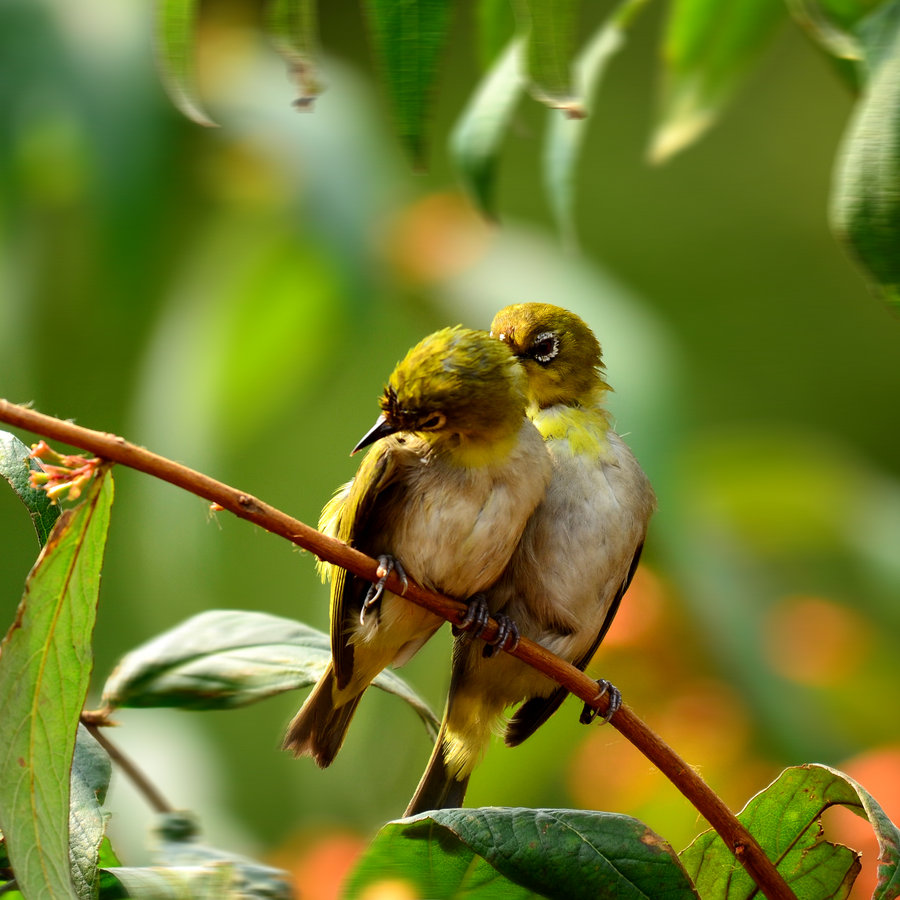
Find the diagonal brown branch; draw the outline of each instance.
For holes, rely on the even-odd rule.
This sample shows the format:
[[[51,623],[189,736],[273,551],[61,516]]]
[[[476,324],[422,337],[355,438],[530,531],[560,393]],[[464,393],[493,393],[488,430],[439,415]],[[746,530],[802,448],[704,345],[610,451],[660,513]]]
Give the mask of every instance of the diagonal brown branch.
[[[91,430],[0,399],[0,421],[47,438],[56,440],[167,481],[287,539],[324,560],[340,566],[367,580],[376,581],[377,561],[339,541],[329,537],[251,495],[126,441],[113,434]],[[755,839],[698,774],[624,703],[611,719],[611,723],[670,780],[712,826],[770,900],[797,900]],[[604,715],[607,710],[607,696],[598,696],[597,683],[573,666],[524,637],[512,654],[551,678]],[[457,625],[468,608],[461,602],[427,591],[410,581],[405,597]],[[391,572],[385,585],[399,594],[403,588],[397,575]],[[492,619],[482,636],[489,639],[496,635],[497,623]]]

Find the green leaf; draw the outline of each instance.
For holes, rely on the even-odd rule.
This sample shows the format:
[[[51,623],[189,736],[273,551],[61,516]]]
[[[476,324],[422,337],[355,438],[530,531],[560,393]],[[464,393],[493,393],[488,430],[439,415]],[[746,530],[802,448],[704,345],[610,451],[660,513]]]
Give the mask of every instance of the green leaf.
[[[247,895],[241,893],[234,883],[233,871],[228,865],[203,867],[110,867],[102,870],[103,880],[99,900],[117,900],[126,896],[138,900],[246,900]]]
[[[315,684],[331,659],[330,638],[324,633],[298,622],[263,613],[234,610],[210,610],[195,616],[128,653],[119,663],[104,687],[103,704],[112,707],[147,707],[170,706],[199,710],[235,708],[287,691]],[[383,671],[374,682],[376,686],[400,697],[411,705],[426,725],[432,737],[436,736],[437,720],[425,702],[401,679],[389,671]]]
[[[44,490],[31,486],[29,475],[30,471],[41,471],[41,465],[35,460],[29,458],[30,449],[15,436],[5,431],[0,431],[0,473],[8,482],[27,508],[36,531],[39,543],[43,546],[53,526],[60,514],[59,507],[52,503]]]
[[[575,43],[575,32],[580,0],[516,0],[515,6],[520,32],[526,36],[526,70],[530,91],[536,99],[552,107],[566,110],[571,115],[579,117],[584,115],[580,100],[573,88],[571,66]]]
[[[822,897],[842,898],[847,896],[860,868],[859,854],[843,846],[832,844],[823,838],[821,816],[830,806],[843,805],[870,821],[881,846],[878,886],[872,900],[889,900],[900,893],[900,834],[875,801],[861,786],[843,773],[825,766],[815,764],[786,769],[775,782],[751,800],[737,817],[751,832],[800,900],[818,900]],[[714,832],[708,831],[700,835],[680,856],[704,900],[748,898],[757,894],[755,885]]]
[[[319,54],[316,0],[271,0],[266,17],[266,27],[276,47],[287,63],[298,88],[298,97],[293,104],[300,108],[308,108],[322,91],[317,75],[317,59]]]
[[[673,0],[664,36],[663,52],[664,70],[659,120],[651,142],[650,157],[655,162],[662,162],[697,140],[711,125],[731,98],[750,68],[757,62],[777,27],[787,17],[783,0],[689,0]]]
[[[102,810],[111,775],[111,763],[106,752],[83,726],[78,727],[70,780],[69,849],[72,875],[77,894],[84,900],[96,897],[100,886],[100,877],[98,869],[101,845],[104,839],[105,826],[109,815]]]
[[[6,837],[10,859],[23,893],[30,899],[75,897],[69,863],[69,817],[70,773],[80,713],[87,690],[92,664],[91,639],[95,621],[101,568],[114,486],[109,471],[101,471],[88,488],[84,501],[61,515],[28,579],[16,617],[0,648],[0,721],[5,735],[0,753],[0,829]]]
[[[544,182],[558,226],[565,241],[572,247],[576,242],[574,222],[575,171],[581,152],[587,123],[576,117],[551,115],[544,150]],[[586,114],[590,111],[598,86],[612,57],[625,45],[625,30],[633,18],[646,4],[648,0],[625,0],[598,30],[576,60],[574,66],[575,94],[580,97]]]
[[[193,817],[184,813],[171,813],[161,817],[156,829],[157,844],[154,850],[154,860],[166,868],[202,867],[225,866],[232,871],[232,886],[239,896],[249,898],[271,898],[275,900],[290,900],[292,893],[290,877],[285,871],[264,865],[244,856],[204,845],[197,840],[199,829]]]
[[[515,31],[515,21],[509,0],[479,0],[476,10],[476,26],[480,61],[483,68],[487,69],[493,64],[512,38]]]
[[[831,227],[861,268],[874,292],[896,308],[900,308],[900,154],[900,14],[900,4],[894,0],[875,20],[878,27],[863,23],[860,29],[870,73],[864,94],[858,102],[844,136],[837,160],[831,208]]]
[[[393,111],[396,131],[416,167],[423,168],[426,160],[428,131],[432,114],[431,104],[440,53],[446,41],[450,23],[451,3],[447,0],[366,0],[365,5],[373,46]]]
[[[452,159],[466,189],[482,213],[489,218],[495,218],[496,210],[494,196],[497,167],[500,145],[524,86],[520,70],[522,43],[521,39],[513,39],[480,84],[451,133],[450,146]]]
[[[215,127],[216,123],[206,114],[198,100],[195,82],[194,49],[196,20],[199,8],[199,0],[157,0],[155,29],[157,62],[162,81],[174,105],[189,119],[202,126]]]
[[[568,898],[574,897],[661,898],[697,898],[672,848],[640,821],[627,816],[576,810],[486,808],[441,810],[386,825],[382,828],[346,887],[345,896],[353,897],[380,880],[402,880],[412,885],[412,894],[431,898],[533,896]]]

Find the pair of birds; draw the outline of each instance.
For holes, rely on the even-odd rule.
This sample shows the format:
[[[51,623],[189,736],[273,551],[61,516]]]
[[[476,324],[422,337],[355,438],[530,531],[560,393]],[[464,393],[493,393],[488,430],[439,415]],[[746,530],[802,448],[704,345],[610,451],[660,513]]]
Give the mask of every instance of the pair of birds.
[[[323,509],[320,529],[379,559],[382,573],[394,567],[424,587],[469,601],[476,634],[486,610],[502,622],[501,643],[520,632],[583,670],[604,637],[637,566],[655,499],[649,482],[627,446],[613,430],[603,402],[609,387],[603,379],[600,345],[587,325],[575,314],[550,304],[523,303],[504,308],[494,318],[490,334],[457,327],[444,329],[422,340],[393,371],[381,401],[382,415],[353,452],[374,443],[355,476]],[[312,755],[322,768],[333,762],[362,694],[383,667],[406,663],[442,625],[442,618],[338,567],[322,564],[323,575],[331,576],[331,663],[289,726],[283,746],[297,755]],[[434,753],[405,814],[461,805],[470,775],[508,705],[522,703],[506,726],[505,743],[514,747],[530,735],[561,705],[567,691],[508,653],[496,654],[469,632],[456,636],[448,698]]]

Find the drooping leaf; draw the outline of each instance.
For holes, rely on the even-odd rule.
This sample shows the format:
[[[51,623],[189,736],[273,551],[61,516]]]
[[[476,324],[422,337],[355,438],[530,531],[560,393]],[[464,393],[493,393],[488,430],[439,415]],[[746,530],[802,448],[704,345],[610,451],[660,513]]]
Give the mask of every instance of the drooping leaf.
[[[580,155],[588,122],[576,117],[552,115],[549,121],[544,153],[544,183],[560,231],[569,246],[575,244],[574,214],[575,172]],[[573,67],[575,91],[586,113],[592,108],[594,97],[610,60],[624,45],[626,29],[634,17],[646,4],[648,0],[625,0],[597,31],[576,59]]]
[[[111,776],[111,763],[105,751],[82,725],[78,727],[70,783],[69,837],[71,870],[76,892],[82,900],[89,900],[97,896],[100,886],[100,851],[109,814],[102,809]]]
[[[373,46],[392,109],[397,134],[416,168],[425,168],[429,128],[432,117],[431,106],[440,55],[448,34],[452,4],[447,0],[366,0],[365,5]]]
[[[6,837],[9,856],[23,893],[31,899],[76,897],[70,872],[69,853],[70,772],[80,711],[87,691],[92,662],[91,641],[95,620],[101,567],[113,494],[112,477],[104,470],[90,484],[83,503],[61,515],[28,579],[17,615],[0,648],[0,718],[5,736],[0,748],[0,829]]]
[[[199,8],[199,0],[156,0],[156,54],[161,79],[172,102],[185,116],[201,126],[215,127],[216,123],[208,116],[199,101],[196,86],[194,58],[195,32],[196,21]]]
[[[195,616],[128,653],[120,662],[105,684],[102,703],[110,707],[147,707],[170,706],[199,710],[236,708],[286,691],[315,684],[330,661],[330,640],[328,635],[295,621],[263,613],[234,610],[210,610]],[[376,686],[402,698],[413,707],[434,738],[438,721],[425,702],[401,678],[385,670],[373,682]]]
[[[298,88],[298,97],[293,104],[299,108],[309,108],[321,91],[317,70],[319,50],[316,0],[270,0],[266,18],[267,29],[276,47],[287,63]]]
[[[580,117],[584,115],[580,97],[574,89],[571,67],[574,54],[577,17],[580,5],[579,0],[516,0],[515,7],[520,31],[526,38],[525,67],[529,88],[535,98],[551,107],[565,110],[568,114]]]
[[[59,507],[52,502],[44,490],[31,486],[29,475],[30,471],[40,471],[41,467],[36,460],[29,458],[30,449],[12,434],[0,430],[0,474],[7,480],[14,491],[27,508],[41,545],[45,543],[52,527],[60,515]]]
[[[227,865],[202,867],[112,867],[103,869],[100,900],[118,900],[126,897],[135,900],[248,900],[247,895],[242,893],[235,885],[232,870]]]
[[[157,838],[153,853],[154,859],[161,867],[172,868],[225,866],[232,871],[232,887],[243,898],[270,898],[274,900],[290,900],[293,894],[289,874],[241,855],[208,846],[199,842],[199,828],[196,822],[190,815],[183,813],[171,813],[161,817],[155,830]]]
[[[858,102],[844,136],[837,159],[831,207],[832,229],[862,269],[872,289],[893,307],[900,308],[900,2],[893,0],[859,28],[869,73],[863,95]]]
[[[483,69],[487,70],[497,59],[512,38],[515,31],[515,20],[509,0],[479,0],[476,9],[476,27],[480,61]]]
[[[450,137],[451,156],[466,189],[482,213],[489,218],[495,218],[495,182],[501,142],[507,129],[516,105],[524,89],[521,73],[522,41],[514,38],[482,81],[455,126]]]
[[[673,0],[664,36],[663,57],[664,68],[659,120],[651,141],[650,158],[656,162],[662,162],[697,140],[711,125],[731,98],[744,77],[761,56],[778,26],[787,16],[783,0],[698,0]]]
[[[576,810],[486,808],[441,810],[387,824],[379,833],[346,886],[346,897],[358,896],[367,887],[387,879],[407,882],[413,895],[441,898],[468,896],[501,897],[539,896],[555,898],[590,897],[697,899],[696,895],[671,846],[642,823],[628,816]]]
[[[815,764],[786,769],[776,781],[749,802],[738,817],[751,832],[800,900],[815,900],[822,897],[842,898],[847,896],[860,869],[859,854],[849,848],[826,841],[822,833],[821,816],[828,807],[841,804],[870,821],[878,839],[880,849],[878,879],[874,900],[888,900],[900,894],[900,833],[873,798],[855,781],[837,770]],[[749,898],[757,895],[756,886],[715,833],[707,830],[679,855],[704,900]]]

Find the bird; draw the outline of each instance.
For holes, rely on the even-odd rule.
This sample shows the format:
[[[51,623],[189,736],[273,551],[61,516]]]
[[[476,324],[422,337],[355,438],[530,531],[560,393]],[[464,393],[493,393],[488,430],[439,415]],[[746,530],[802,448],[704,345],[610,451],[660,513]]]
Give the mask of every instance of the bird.
[[[527,377],[509,347],[481,331],[455,326],[437,331],[420,341],[393,370],[380,400],[381,416],[352,452],[371,446],[353,478],[323,507],[319,529],[378,559],[380,581],[373,585],[339,567],[320,562],[321,577],[330,579],[331,661],[288,728],[282,746],[297,756],[311,755],[321,768],[330,765],[340,748],[360,698],[373,679],[388,665],[399,666],[408,661],[440,627],[444,619],[383,588],[388,573],[394,568],[404,585],[410,578],[424,588],[467,601],[491,585],[503,572],[531,515],[543,497],[550,478],[551,460],[542,438],[525,413]]]
[[[651,484],[627,445],[615,432],[604,400],[611,389],[605,380],[600,344],[582,318],[563,308],[545,303],[520,303],[500,309],[491,325],[491,335],[513,351],[528,377],[528,414],[544,439],[553,462],[553,473],[545,496],[526,526],[524,534],[504,573],[484,595],[490,614],[509,617],[522,634],[583,670],[591,660],[607,632],[638,565],[656,499]],[[491,649],[465,632],[455,639],[447,704],[431,758],[405,813],[408,817],[427,810],[461,806],[471,774],[508,707],[520,704],[505,726],[505,744],[516,747],[557,711],[568,691],[508,653],[492,654]],[[622,695],[606,681],[597,684],[610,691],[610,711],[617,709]]]

